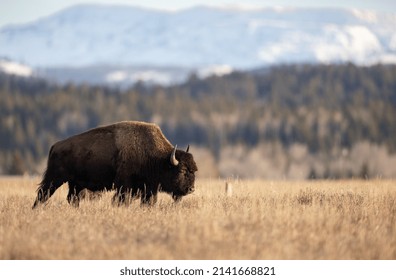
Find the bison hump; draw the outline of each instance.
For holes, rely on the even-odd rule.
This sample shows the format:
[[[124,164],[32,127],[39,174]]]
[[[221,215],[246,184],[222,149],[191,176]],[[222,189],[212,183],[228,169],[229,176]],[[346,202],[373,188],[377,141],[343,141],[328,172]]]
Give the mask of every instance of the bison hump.
[[[127,155],[140,157],[155,156],[167,156],[172,152],[173,147],[166,137],[165,137],[160,128],[156,124],[132,121],[126,121],[115,124],[115,133],[116,145],[118,149]]]

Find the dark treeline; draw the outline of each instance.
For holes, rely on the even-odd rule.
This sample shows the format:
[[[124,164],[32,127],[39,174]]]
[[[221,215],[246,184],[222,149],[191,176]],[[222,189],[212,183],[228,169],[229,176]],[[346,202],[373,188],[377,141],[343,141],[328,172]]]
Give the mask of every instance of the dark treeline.
[[[226,149],[230,147],[238,147],[244,151],[263,152],[257,148],[279,150],[286,159],[280,174],[286,174],[291,167],[290,156],[297,146],[302,149],[309,171],[301,172],[313,177],[340,176],[358,176],[357,172],[369,169],[370,163],[363,159],[358,168],[338,175],[330,163],[319,170],[314,170],[318,160],[331,162],[336,156],[347,155],[362,143],[381,151],[391,158],[396,152],[396,66],[379,65],[361,68],[351,64],[341,65],[299,65],[279,66],[247,73],[237,72],[221,77],[213,76],[202,80],[193,74],[186,83],[169,87],[149,86],[139,83],[126,90],[94,86],[69,84],[63,86],[55,85],[39,79],[18,77],[0,74],[0,173],[38,172],[42,170],[42,164],[51,145],[56,141],[96,126],[123,120],[138,120],[154,122],[160,125],[167,137],[179,146],[194,144],[207,150],[217,165],[220,175],[228,175],[231,168],[223,162],[231,161],[236,155]],[[261,174],[246,174],[241,171],[246,176],[258,176]],[[386,174],[393,176],[393,171],[387,171]]]

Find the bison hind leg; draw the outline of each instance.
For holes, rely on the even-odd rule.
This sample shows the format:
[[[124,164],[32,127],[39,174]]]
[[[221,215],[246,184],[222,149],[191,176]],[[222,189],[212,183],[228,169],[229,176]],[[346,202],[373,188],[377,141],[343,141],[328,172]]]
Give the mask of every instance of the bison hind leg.
[[[79,207],[80,197],[79,195],[81,191],[81,189],[78,185],[73,182],[69,182],[69,189],[67,197],[67,200],[69,204],[75,207]]]

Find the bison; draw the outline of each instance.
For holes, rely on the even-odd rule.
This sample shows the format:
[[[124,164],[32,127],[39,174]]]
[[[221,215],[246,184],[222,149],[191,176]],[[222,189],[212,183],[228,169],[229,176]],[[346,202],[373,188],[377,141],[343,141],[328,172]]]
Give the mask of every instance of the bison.
[[[179,150],[169,142],[157,125],[149,123],[130,121],[126,121],[95,128],[56,143],[51,147],[48,158],[47,168],[39,185],[33,208],[47,201],[63,183],[68,182],[69,190],[67,197],[68,204],[79,206],[80,193],[84,188],[94,192],[105,190],[117,190],[113,200],[119,204],[124,203],[128,194],[134,197],[141,197],[141,204],[152,204],[156,202],[158,190],[171,195],[176,202],[183,196],[194,192],[195,173],[198,169],[192,155],[187,151]]]

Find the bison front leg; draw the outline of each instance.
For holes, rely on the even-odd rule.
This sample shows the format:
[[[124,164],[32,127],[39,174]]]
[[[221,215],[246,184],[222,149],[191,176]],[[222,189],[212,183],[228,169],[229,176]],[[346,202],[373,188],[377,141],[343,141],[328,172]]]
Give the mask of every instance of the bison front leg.
[[[141,203],[143,205],[147,205],[151,206],[155,204],[157,201],[157,197],[158,191],[159,190],[148,187],[145,184],[143,191],[142,190]]]
[[[128,192],[127,188],[126,188],[122,186],[118,188],[117,188],[116,192],[113,197],[112,200],[113,205],[121,206],[121,205],[125,204],[127,196],[127,192]]]
[[[133,188],[132,181],[130,175],[125,173],[123,169],[128,170],[125,168],[120,168],[114,182],[114,184],[116,191],[115,195],[113,196],[112,203],[118,206],[122,205],[126,205],[127,199],[129,194],[133,193]]]
[[[157,202],[157,194],[155,194],[149,193],[151,194],[147,194],[141,197],[141,204],[144,205],[152,206],[153,205]]]

